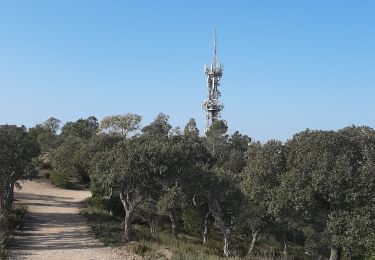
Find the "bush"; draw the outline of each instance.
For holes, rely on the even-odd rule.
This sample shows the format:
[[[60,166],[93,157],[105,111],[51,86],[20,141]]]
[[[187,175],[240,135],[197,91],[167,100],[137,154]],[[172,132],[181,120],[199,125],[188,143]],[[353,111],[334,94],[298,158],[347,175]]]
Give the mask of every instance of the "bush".
[[[6,225],[7,225],[9,229],[13,230],[22,228],[23,222],[23,220],[25,216],[27,211],[25,207],[21,206],[18,206],[14,208],[6,218]]]
[[[70,183],[68,178],[66,176],[59,174],[55,171],[54,170],[50,172],[50,179],[52,184],[62,188],[68,188]]]
[[[150,249],[147,245],[146,246],[144,242],[140,242],[135,244],[131,247],[131,251],[136,254],[139,255],[143,256],[146,252],[150,251]]]
[[[0,215],[0,256],[1,260],[6,258],[6,254],[5,249],[8,242],[10,236],[15,229],[17,229],[21,228],[23,224],[23,220],[25,216],[27,211],[25,207],[16,204],[13,210],[6,212],[1,212]]]
[[[112,246],[119,245],[124,242],[123,230],[120,224],[114,223],[100,223],[102,224],[89,223],[90,226],[95,236],[95,238],[99,239],[105,246]]]
[[[183,220],[183,224],[186,232],[191,235],[200,235],[201,231],[201,224],[199,221],[200,217],[199,213],[194,206],[190,203],[187,203],[184,205],[182,218]]]

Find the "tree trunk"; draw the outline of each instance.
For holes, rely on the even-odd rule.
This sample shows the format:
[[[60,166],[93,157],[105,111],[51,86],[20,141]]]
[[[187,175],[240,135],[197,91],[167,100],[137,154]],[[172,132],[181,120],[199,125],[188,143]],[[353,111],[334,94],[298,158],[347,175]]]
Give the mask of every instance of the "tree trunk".
[[[13,181],[11,181],[11,185],[9,193],[9,200],[10,208],[12,207],[14,200],[14,192],[15,182]]]
[[[209,221],[210,211],[208,205],[208,203],[204,200],[197,204],[196,197],[194,194],[192,201],[193,201],[193,204],[199,212],[200,224],[201,231],[202,237],[202,243],[204,244],[207,242],[209,233]]]
[[[259,235],[259,231],[256,231],[252,233],[252,239],[248,253],[248,255],[252,255],[253,253],[254,248],[257,241],[258,235]]]
[[[284,236],[284,248],[283,253],[284,259],[287,259],[288,252],[287,251],[288,247],[287,249],[286,236],[286,235],[285,232],[283,238]]]
[[[128,242],[134,241],[133,240],[132,219],[133,215],[134,208],[135,207],[130,204],[130,196],[128,192],[125,193],[121,192],[118,194],[120,195],[120,199],[124,207],[125,213],[124,222],[124,226],[125,236]]]
[[[341,258],[341,248],[338,247],[334,245],[331,245],[331,251],[329,260],[340,260]]]
[[[230,231],[229,229],[225,229],[224,233],[223,231],[224,242],[223,251],[225,256],[227,257],[231,256],[231,252],[230,247],[231,249]]]
[[[156,224],[154,219],[153,218],[149,218],[150,231],[151,235],[155,235],[156,233]]]
[[[12,192],[14,188],[14,184],[11,179],[11,177],[7,177],[6,180],[4,187],[4,199],[5,199],[4,203],[4,207],[6,210],[10,210],[12,207],[12,202],[13,192]]]
[[[172,234],[176,239],[178,236],[177,223],[176,218],[173,212],[171,212],[170,210],[169,215],[171,222],[171,226],[172,226],[171,228]]]
[[[208,221],[206,218],[203,225],[203,230],[202,234],[203,240],[203,244],[206,244],[208,239]]]
[[[203,232],[202,230],[203,244],[205,244],[207,242],[209,230],[209,226],[207,225],[209,225],[208,221],[209,215],[209,211],[205,216],[203,224]]]
[[[133,236],[132,223],[132,219],[130,213],[131,212],[126,212],[124,220],[125,224],[125,236],[128,242],[134,241],[133,240]]]
[[[284,259],[287,259],[287,254],[288,256],[287,249],[287,245],[285,241],[284,242],[284,249],[283,253]]]
[[[0,191],[0,210],[1,212],[4,208],[4,206],[5,202],[4,204],[5,201],[3,188],[1,188]]]
[[[224,220],[220,204],[219,203],[216,199],[213,199],[211,203],[210,204],[210,210],[215,220],[216,225],[218,226],[221,231],[223,235],[224,242],[223,251],[224,255],[227,257],[231,256],[232,252],[231,251],[231,243],[230,239],[231,229],[230,225],[227,225]]]

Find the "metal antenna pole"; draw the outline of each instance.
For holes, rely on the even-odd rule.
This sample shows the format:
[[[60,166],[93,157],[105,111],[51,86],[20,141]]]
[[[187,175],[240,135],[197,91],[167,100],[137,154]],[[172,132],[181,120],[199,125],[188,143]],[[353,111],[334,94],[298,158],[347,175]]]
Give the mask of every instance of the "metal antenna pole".
[[[217,49],[216,49],[217,44],[216,31],[216,27],[214,30],[214,39],[213,54],[213,65],[214,69],[216,67],[217,57]]]
[[[220,85],[220,80],[222,76],[223,72],[223,64],[219,63],[218,65],[217,54],[217,47],[216,28],[214,31],[213,53],[213,57],[210,66],[205,65],[205,73],[207,77],[207,88],[208,92],[207,99],[203,103],[203,107],[206,112],[206,127],[205,132],[209,129],[214,122],[220,120],[220,113],[224,107],[222,103],[220,103],[219,98],[221,94],[218,88]]]

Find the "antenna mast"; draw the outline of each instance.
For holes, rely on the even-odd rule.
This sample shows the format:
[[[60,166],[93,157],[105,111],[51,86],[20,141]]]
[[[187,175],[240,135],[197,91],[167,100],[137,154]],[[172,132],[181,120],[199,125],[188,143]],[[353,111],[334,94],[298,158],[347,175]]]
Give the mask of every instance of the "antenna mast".
[[[214,31],[214,37],[213,56],[212,61],[210,65],[205,65],[205,74],[207,77],[207,88],[208,92],[207,99],[203,103],[203,107],[206,112],[206,121],[205,132],[210,128],[212,124],[220,119],[220,114],[224,107],[224,106],[219,100],[221,93],[218,88],[220,86],[220,82],[223,72],[223,64],[219,63],[218,64],[217,55],[216,28]]]

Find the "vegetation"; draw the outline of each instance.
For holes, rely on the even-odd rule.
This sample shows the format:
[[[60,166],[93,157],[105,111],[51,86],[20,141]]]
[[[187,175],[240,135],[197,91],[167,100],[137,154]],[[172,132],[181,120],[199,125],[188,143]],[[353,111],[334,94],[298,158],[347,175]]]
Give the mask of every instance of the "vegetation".
[[[17,208],[13,206],[14,196],[14,189],[20,187],[18,181],[24,179],[30,178],[35,172],[36,161],[35,158],[39,152],[35,132],[33,131],[29,131],[24,127],[19,127],[11,125],[2,125],[0,128],[0,253],[1,257],[5,257],[5,246],[12,232],[20,223],[24,215],[25,211],[23,208]]]
[[[240,257],[252,259],[274,258],[319,259],[374,259],[375,241],[374,229],[375,223],[375,131],[368,127],[351,126],[337,131],[303,131],[284,143],[273,139],[265,143],[253,142],[249,137],[238,132],[229,135],[225,121],[215,122],[202,137],[193,119],[189,120],[183,131],[170,125],[168,116],[160,113],[153,122],[141,129],[141,116],[133,113],[106,117],[99,123],[94,116],[67,123],[60,129],[60,120],[51,118],[44,123],[28,130],[23,127],[5,126],[0,127],[0,169],[2,176],[0,200],[2,213],[11,208],[12,194],[18,180],[30,177],[34,169],[47,172],[46,176],[57,185],[68,187],[77,182],[89,186],[93,195],[85,212],[94,234],[107,245],[126,244],[133,252],[151,258],[168,255],[176,259],[219,259],[223,257]],[[34,158],[39,155],[39,164]]]

